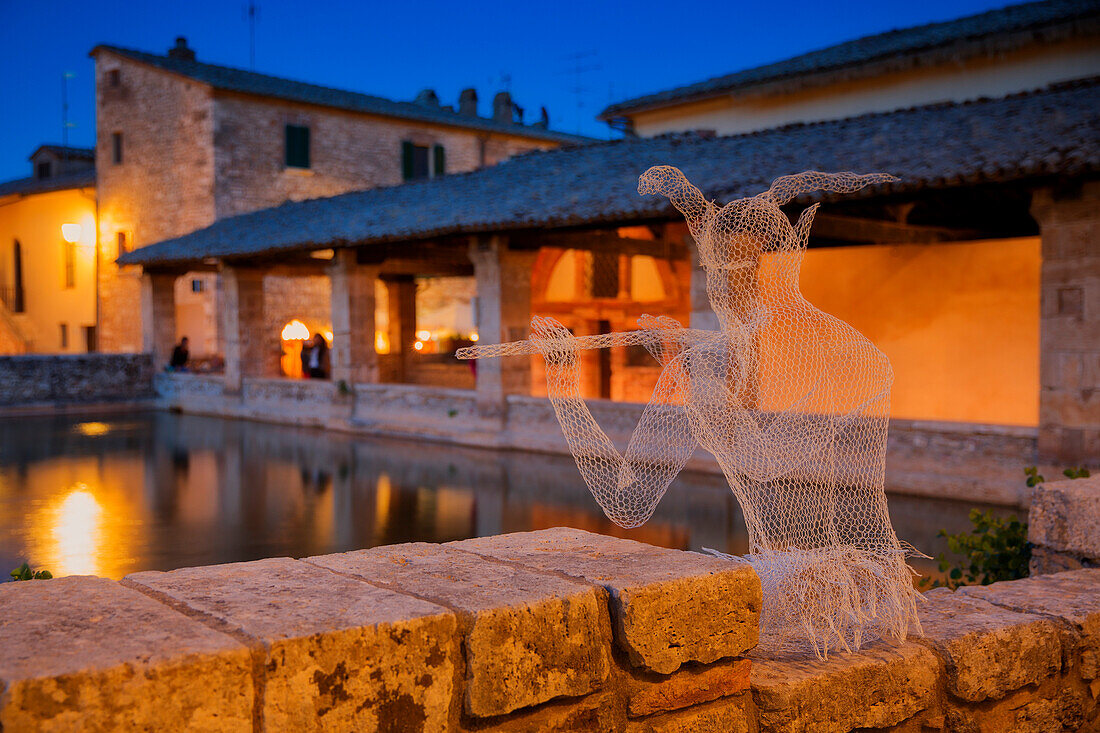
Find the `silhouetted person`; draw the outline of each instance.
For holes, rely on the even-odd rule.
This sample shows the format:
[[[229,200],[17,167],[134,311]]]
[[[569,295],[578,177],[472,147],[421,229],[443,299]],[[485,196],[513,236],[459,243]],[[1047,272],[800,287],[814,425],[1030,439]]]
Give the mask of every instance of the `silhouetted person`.
[[[187,371],[187,367],[189,360],[189,339],[185,336],[181,338],[180,343],[175,346],[171,355],[168,366],[170,371]]]
[[[327,343],[323,336],[319,333],[315,333],[312,339],[308,355],[305,359],[305,364],[308,368],[307,373],[310,379],[325,379],[328,375],[328,352],[329,348]]]

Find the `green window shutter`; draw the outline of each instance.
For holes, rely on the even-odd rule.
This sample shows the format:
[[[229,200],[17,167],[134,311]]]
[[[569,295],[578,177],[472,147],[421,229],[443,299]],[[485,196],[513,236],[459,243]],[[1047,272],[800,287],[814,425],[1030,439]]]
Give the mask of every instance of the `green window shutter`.
[[[433,147],[434,161],[433,176],[440,176],[444,175],[446,171],[445,158],[445,150],[443,146],[438,144]]]
[[[292,125],[286,125],[286,158],[285,162],[287,167],[310,168],[310,129],[304,126]]]
[[[403,181],[408,181],[413,179],[415,175],[414,166],[414,144],[410,141],[402,141],[402,161],[401,159]]]

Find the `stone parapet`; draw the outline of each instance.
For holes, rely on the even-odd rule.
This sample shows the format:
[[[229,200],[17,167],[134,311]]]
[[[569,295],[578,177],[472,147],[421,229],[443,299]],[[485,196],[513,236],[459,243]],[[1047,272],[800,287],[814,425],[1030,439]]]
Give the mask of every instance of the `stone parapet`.
[[[150,354],[104,354],[93,353],[76,355],[34,355],[0,356],[0,409],[42,406],[64,406],[99,403],[126,402],[153,397],[154,366]]]
[[[1029,513],[1028,539],[1034,545],[1030,570],[1032,575],[1059,572],[1084,568],[1100,567],[1100,475],[1089,478],[1059,481],[1038,486],[1033,493]]]
[[[2,730],[69,730],[174,729],[228,731],[715,731],[1054,731],[1093,730],[1100,726],[1100,570],[1086,570],[930,594],[918,610],[925,634],[896,645],[874,640],[859,651],[817,659],[806,646],[755,645],[761,586],[748,565],[562,528],[439,544],[412,543],[296,560],[285,558],[130,575],[120,583],[86,576],[0,585],[0,719]]]

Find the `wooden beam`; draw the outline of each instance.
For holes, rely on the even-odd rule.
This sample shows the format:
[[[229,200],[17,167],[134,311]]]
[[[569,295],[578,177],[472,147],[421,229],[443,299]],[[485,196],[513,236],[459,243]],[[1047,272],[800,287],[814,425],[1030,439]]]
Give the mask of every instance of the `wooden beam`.
[[[687,249],[682,244],[666,241],[621,237],[614,232],[602,231],[593,232],[550,232],[524,237],[515,236],[510,239],[510,247],[514,249],[530,249],[549,248],[570,249],[631,255],[644,255],[664,259],[680,259],[688,256]]]
[[[921,243],[932,243],[965,240],[980,239],[985,236],[981,231],[976,230],[906,224],[882,220],[844,216],[826,213],[816,214],[811,231],[811,236],[827,240],[882,244]]]

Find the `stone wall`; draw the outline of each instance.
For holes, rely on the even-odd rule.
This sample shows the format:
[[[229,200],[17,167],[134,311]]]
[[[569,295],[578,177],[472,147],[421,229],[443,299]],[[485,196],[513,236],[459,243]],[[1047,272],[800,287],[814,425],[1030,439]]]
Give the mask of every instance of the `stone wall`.
[[[366,731],[835,731],[865,730],[1035,731],[1088,730],[1096,728],[1100,633],[1100,570],[1083,570],[981,587],[933,591],[919,610],[925,634],[895,645],[871,641],[863,650],[816,659],[808,649],[759,646],[760,582],[748,565],[564,528],[451,542],[396,545],[298,560],[284,558],[130,575],[118,583],[89,575],[0,585],[0,616],[19,636],[0,650],[0,725],[13,730],[154,728],[169,718],[180,728],[228,731],[351,730]]]
[[[569,452],[551,405],[545,398],[509,394],[502,412],[486,411],[479,405],[475,390],[403,384],[355,384],[350,395],[331,389],[299,390],[294,380],[264,380],[266,398],[258,402],[246,396],[208,395],[206,381],[193,391],[194,375],[158,374],[158,389],[163,405],[192,413],[258,419],[280,423],[316,425],[371,435],[436,441],[459,445],[565,454]],[[1034,462],[1035,433],[1033,429],[917,422],[896,420],[891,421],[887,458],[888,491],[899,493],[1025,507],[1029,499],[1021,469]],[[592,399],[587,403],[596,420],[616,444],[624,449],[645,405]],[[687,465],[688,470],[721,474],[716,461],[708,452],[698,449]]]
[[[140,312],[139,268],[119,268],[113,265],[118,253],[118,233],[124,233],[131,248],[144,246],[206,226],[214,221],[213,97],[209,87],[130,60],[102,49],[96,60],[96,165],[101,241],[99,279],[100,296],[99,347],[106,351],[141,351],[142,324],[135,314]],[[122,163],[113,162],[113,134],[122,134]],[[113,70],[119,71],[119,86],[111,87],[108,74]]]
[[[1032,497],[1029,515],[1029,541],[1034,545],[1030,568],[1033,575],[1085,568],[1100,568],[1100,475],[1089,478],[1059,481],[1038,486]]]
[[[153,397],[153,364],[149,354],[84,354],[80,355],[34,355],[0,356],[0,408],[27,407],[51,405],[62,406],[68,405],[138,400]]]
[[[403,141],[410,140],[420,145],[442,145],[446,152],[446,172],[466,172],[495,163],[525,150],[553,148],[554,143],[372,116],[281,101],[218,92],[214,102],[216,164],[215,187],[218,219],[277,205],[287,201],[336,195],[350,190],[402,184],[401,150]],[[285,127],[288,123],[310,128],[310,168],[304,170],[285,167]]]

